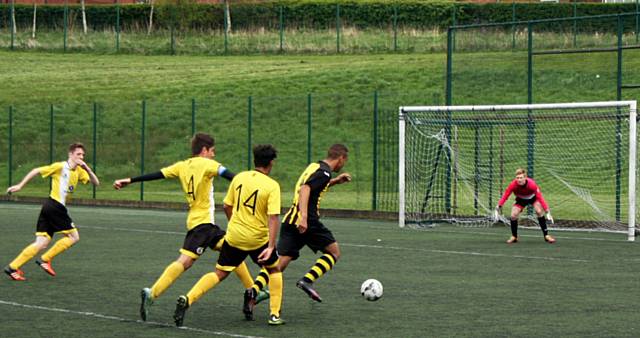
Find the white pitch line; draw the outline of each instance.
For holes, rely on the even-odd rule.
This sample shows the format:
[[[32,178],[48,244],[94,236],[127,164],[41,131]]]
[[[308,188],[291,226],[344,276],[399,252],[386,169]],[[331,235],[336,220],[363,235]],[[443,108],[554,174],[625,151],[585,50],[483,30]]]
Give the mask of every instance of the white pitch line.
[[[341,246],[363,247],[368,248],[375,248],[395,250],[399,250],[416,251],[436,253],[464,255],[477,256],[498,257],[511,258],[534,259],[538,260],[561,261],[565,261],[578,262],[582,263],[589,262],[589,260],[578,259],[562,258],[545,257],[533,256],[513,255],[497,254],[474,252],[455,251],[441,250],[430,249],[408,248],[390,246],[368,245],[355,244],[345,243],[340,243]]]
[[[179,328],[174,325],[159,322],[135,320],[123,318],[115,316],[101,314],[92,312],[76,311],[59,308],[54,308],[35,305],[31,305],[16,303],[16,302],[0,300],[0,304],[31,309],[42,310],[46,311],[64,313],[84,316],[115,321],[131,323],[137,323],[145,325],[160,326],[175,329],[221,336],[245,338],[261,338],[258,336],[250,336],[217,331],[211,331],[203,329],[188,327],[184,326]]]
[[[150,233],[164,234],[175,235],[185,235],[187,231],[183,232],[170,231],[154,230],[139,229],[131,228],[123,228],[111,227],[91,226],[78,226],[78,229],[93,229],[113,231],[127,231],[131,232]]]
[[[561,258],[530,256],[514,255],[496,254],[473,252],[436,250],[413,248],[408,248],[389,246],[372,245],[341,243],[339,244],[343,246],[362,247],[378,249],[403,250],[412,251],[430,252],[434,253],[451,254],[477,256],[498,257],[512,258],[533,259],[542,260],[557,261],[588,262],[588,260]],[[99,227],[95,226],[85,226],[80,228],[103,230],[125,231],[147,233],[154,233],[176,235],[183,235],[183,233],[179,232],[166,231],[123,228]]]

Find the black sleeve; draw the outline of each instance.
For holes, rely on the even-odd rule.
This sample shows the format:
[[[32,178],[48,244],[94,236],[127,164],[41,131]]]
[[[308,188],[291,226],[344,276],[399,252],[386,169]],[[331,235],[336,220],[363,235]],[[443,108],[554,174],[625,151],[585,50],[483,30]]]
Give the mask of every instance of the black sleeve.
[[[143,175],[131,178],[131,183],[138,182],[149,181],[153,180],[164,179],[165,177],[161,171]]]
[[[229,170],[225,168],[225,169],[220,176],[230,181],[234,178],[235,174]]]
[[[304,184],[309,186],[312,191],[323,189],[328,185],[331,179],[330,173],[323,170],[317,170],[306,180]]]

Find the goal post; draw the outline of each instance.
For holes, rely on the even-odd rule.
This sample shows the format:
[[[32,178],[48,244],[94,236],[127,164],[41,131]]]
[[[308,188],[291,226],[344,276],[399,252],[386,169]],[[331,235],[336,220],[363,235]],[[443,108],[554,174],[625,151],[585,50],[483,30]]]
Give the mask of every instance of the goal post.
[[[490,216],[506,187],[513,179],[516,168],[524,168],[538,184],[556,219],[555,228],[602,230],[627,233],[629,242],[636,236],[637,124],[637,101],[594,102],[509,105],[446,106],[405,106],[399,108],[399,226],[421,227],[447,223],[475,226],[490,226],[495,220]],[[530,211],[520,215],[524,224],[534,225],[536,218]],[[505,206],[511,206],[514,197],[510,197]]]

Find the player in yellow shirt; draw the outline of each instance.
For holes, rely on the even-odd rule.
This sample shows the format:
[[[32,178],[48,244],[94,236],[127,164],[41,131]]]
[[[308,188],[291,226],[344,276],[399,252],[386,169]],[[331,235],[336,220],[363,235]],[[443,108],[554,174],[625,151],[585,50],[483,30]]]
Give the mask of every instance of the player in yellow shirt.
[[[189,207],[186,225],[188,231],[182,247],[179,251],[180,255],[177,260],[168,265],[164,271],[151,288],[142,288],[141,295],[140,316],[143,321],[147,320],[149,308],[155,299],[165,292],[169,287],[184,271],[188,270],[199,257],[203,254],[207,247],[219,251],[222,244],[225,231],[215,224],[214,216],[213,183],[214,177],[219,176],[231,180],[235,175],[213,159],[215,155],[215,141],[209,134],[198,133],[192,138],[191,145],[193,157],[177,162],[157,172],[135,177],[116,180],[112,186],[118,190],[132,183],[168,178],[178,178],[182,187]],[[244,263],[236,269],[236,273],[246,288],[252,285],[251,275]]]
[[[278,256],[276,250],[276,239],[279,228],[280,200],[280,188],[278,183],[268,176],[272,170],[277,153],[275,148],[270,145],[258,145],[253,148],[255,170],[246,171],[236,175],[230,185],[224,201],[224,209],[229,222],[215,272],[205,274],[186,295],[178,297],[174,318],[176,326],[182,326],[186,310],[205,294],[209,290],[213,288],[223,280],[249,256],[255,263],[268,270],[270,281],[269,286],[271,291],[269,325],[276,325],[285,324],[280,317],[280,311],[282,300],[282,274],[278,266]],[[253,319],[252,313],[244,313],[249,320]]]
[[[20,191],[35,176],[40,175],[44,178],[51,177],[52,183],[49,197],[43,204],[37,223],[36,237],[35,241],[24,249],[4,270],[12,280],[25,281],[24,272],[19,268],[47,247],[55,233],[62,233],[65,237],[60,239],[35,262],[52,277],[56,274],[51,265],[51,260],[72,246],[79,241],[79,233],[68,213],[66,205],[69,201],[79,182],[86,184],[90,182],[96,186],[99,186],[99,179],[84,161],[85,151],[84,146],[80,143],[72,143],[68,149],[68,160],[54,163],[50,165],[36,168],[30,171],[19,184],[9,187],[6,192],[10,194]]]

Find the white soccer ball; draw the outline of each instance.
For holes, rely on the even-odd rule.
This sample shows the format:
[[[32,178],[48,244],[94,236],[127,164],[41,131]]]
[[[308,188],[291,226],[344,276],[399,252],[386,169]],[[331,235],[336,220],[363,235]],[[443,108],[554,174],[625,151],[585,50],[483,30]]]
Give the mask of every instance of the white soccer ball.
[[[369,301],[375,301],[381,298],[383,294],[383,286],[378,280],[374,279],[368,279],[362,283],[361,288],[361,293],[364,298]]]

